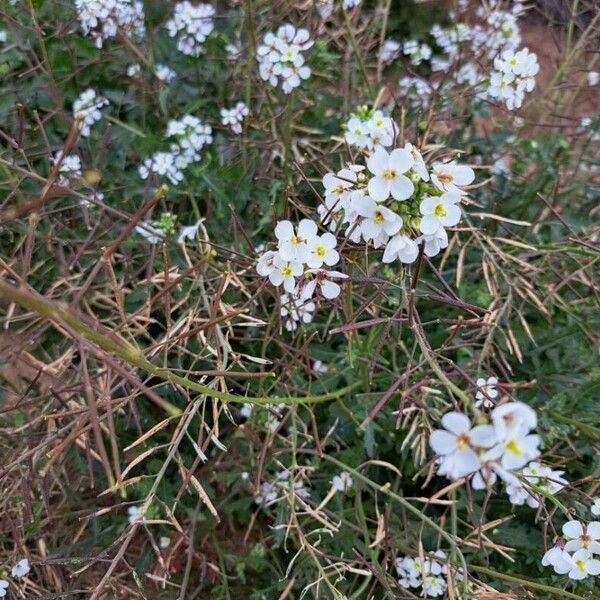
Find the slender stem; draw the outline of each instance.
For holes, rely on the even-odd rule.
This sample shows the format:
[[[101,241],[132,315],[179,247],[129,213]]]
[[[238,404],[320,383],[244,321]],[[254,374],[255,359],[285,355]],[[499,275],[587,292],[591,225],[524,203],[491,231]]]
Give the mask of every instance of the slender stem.
[[[490,576],[491,577],[502,580],[525,585],[531,588],[549,593],[560,598],[568,598],[574,600],[586,600],[584,597],[561,589],[531,581],[531,580],[509,575],[494,571],[486,567],[474,565],[470,565],[470,569],[475,572]]]
[[[361,71],[362,76],[366,86],[371,101],[375,100],[374,92],[368,77],[368,75],[365,64],[360,52],[352,27],[349,17],[343,6],[342,0],[338,0],[338,4],[342,13],[344,21],[344,25]]]
[[[93,343],[106,352],[114,355],[130,365],[141,369],[156,377],[206,396],[216,398],[224,402],[237,403],[249,403],[263,405],[282,403],[289,404],[309,404],[323,402],[340,398],[359,386],[360,381],[326,394],[312,396],[280,398],[243,396],[220,391],[178,375],[168,370],[156,366],[147,360],[139,349],[123,340],[113,338],[98,331],[99,325],[93,327],[85,323],[68,310],[38,296],[34,296],[4,283],[0,283],[0,296],[18,304],[56,323],[64,323],[87,340]]]

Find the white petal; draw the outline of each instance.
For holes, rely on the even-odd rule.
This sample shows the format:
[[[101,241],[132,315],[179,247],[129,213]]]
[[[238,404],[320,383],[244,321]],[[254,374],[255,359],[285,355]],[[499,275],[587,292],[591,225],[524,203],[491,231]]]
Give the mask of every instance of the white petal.
[[[277,223],[275,230],[275,235],[278,240],[289,240],[294,234],[294,229],[292,224],[289,220],[285,220]]]
[[[403,148],[399,148],[392,151],[389,158],[389,167],[401,173],[404,173],[411,168],[414,162],[413,158],[410,152]]]
[[[375,175],[381,175],[384,170],[388,169],[389,163],[389,157],[388,152],[380,148],[371,155],[367,161],[367,166],[369,171]]]
[[[471,426],[470,419],[464,414],[456,412],[448,412],[442,418],[442,424],[447,430],[457,435],[470,431]]]
[[[370,179],[367,187],[369,194],[371,198],[377,201],[384,201],[389,197],[390,193],[390,181],[382,177],[377,176]]]
[[[470,433],[471,441],[474,446],[485,448],[490,448],[497,443],[497,437],[493,426],[487,425],[481,425],[473,428]]]
[[[414,185],[410,179],[403,175],[391,180],[391,184],[390,189],[392,196],[397,200],[401,201],[410,198],[414,191]]]
[[[588,524],[587,529],[587,533],[591,538],[595,540],[599,540],[600,538],[600,521],[593,521]]]
[[[329,299],[333,299],[337,297],[341,293],[341,288],[338,284],[331,281],[325,280],[321,286],[321,290],[325,298]]]
[[[575,539],[583,535],[583,528],[581,522],[575,520],[571,520],[564,524],[562,528],[562,532],[566,537]]]
[[[316,236],[318,231],[318,228],[315,222],[309,219],[304,219],[299,222],[298,231],[299,237],[300,237],[306,240],[309,240]]]
[[[446,455],[455,451],[457,447],[456,443],[457,439],[455,435],[443,430],[434,430],[429,439],[429,444],[435,453],[439,455]]]

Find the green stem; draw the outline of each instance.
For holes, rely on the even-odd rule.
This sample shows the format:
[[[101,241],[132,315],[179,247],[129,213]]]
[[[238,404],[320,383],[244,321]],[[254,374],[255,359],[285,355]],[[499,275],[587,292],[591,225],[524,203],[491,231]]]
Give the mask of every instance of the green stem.
[[[574,600],[586,600],[584,597],[561,589],[531,581],[531,580],[505,574],[494,571],[486,567],[474,565],[470,565],[470,569],[475,572],[490,576],[497,579],[528,586],[530,588],[546,592],[560,598],[568,598]]]
[[[359,381],[334,391],[322,395],[284,398],[256,397],[243,396],[220,391],[178,375],[168,370],[156,366],[147,360],[138,348],[122,340],[118,340],[101,333],[95,328],[85,323],[69,311],[45,299],[33,296],[4,283],[0,283],[0,296],[38,314],[43,317],[54,322],[64,323],[88,340],[107,352],[114,355],[130,365],[141,369],[153,376],[209,397],[216,398],[224,402],[265,405],[283,403],[291,405],[296,404],[310,404],[323,402],[340,398],[359,386]],[[181,414],[181,410],[173,406],[170,412],[175,415]]]

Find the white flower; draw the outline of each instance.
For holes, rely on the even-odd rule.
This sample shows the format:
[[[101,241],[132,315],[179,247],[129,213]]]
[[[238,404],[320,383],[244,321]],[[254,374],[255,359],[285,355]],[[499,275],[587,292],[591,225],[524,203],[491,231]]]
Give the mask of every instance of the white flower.
[[[594,71],[589,71],[587,74],[588,84],[592,87],[598,85],[599,82],[600,84],[600,72]]]
[[[385,201],[390,195],[398,201],[407,199],[414,193],[414,186],[411,180],[403,174],[412,167],[413,161],[411,153],[404,149],[395,149],[389,155],[386,150],[379,148],[367,159],[367,167],[374,176],[369,180],[368,187],[369,194],[375,201]]]
[[[141,66],[137,63],[135,63],[128,66],[126,72],[127,76],[132,78],[136,76],[141,73]]]
[[[376,239],[383,233],[387,236],[391,236],[399,232],[402,226],[402,219],[395,213],[384,206],[380,205],[367,195],[362,200],[357,211],[360,216],[364,217],[360,224],[360,228],[365,241]]]
[[[524,430],[528,431],[534,429],[537,425],[537,417],[535,411],[527,405],[521,402],[510,402],[496,407],[492,414],[492,418],[493,424],[499,439],[505,439],[509,437],[514,430]]]
[[[215,10],[210,4],[193,4],[187,1],[176,4],[172,18],[165,24],[170,37],[178,36],[177,46],[178,50],[187,55],[197,57],[201,55],[204,51],[203,45],[207,37],[214,30],[214,18]]]
[[[353,117],[348,122],[345,137],[348,144],[363,148],[367,147],[370,139],[370,134],[368,125],[366,122],[362,122],[358,117]]]
[[[595,498],[590,508],[591,513],[596,516],[600,516],[600,498]]]
[[[73,116],[80,128],[80,133],[82,137],[88,137],[90,134],[90,126],[101,119],[101,114],[100,109],[110,103],[106,98],[97,95],[94,89],[88,89],[79,96],[73,103]]]
[[[136,506],[130,506],[127,511],[128,513],[128,520],[130,524],[132,524],[136,521],[137,521],[141,511],[140,507]]]
[[[377,110],[367,122],[367,126],[370,138],[367,145],[370,149],[376,149],[380,147],[386,147],[391,146],[394,140],[397,130],[394,123],[391,118],[385,117],[381,111]]]
[[[239,411],[240,416],[247,419],[252,415],[253,409],[253,405],[250,403],[243,403]]]
[[[471,184],[474,180],[475,174],[472,168],[466,165],[460,165],[453,161],[448,163],[442,163],[438,162],[433,164],[432,169],[431,179],[435,186],[443,192],[458,192],[462,194],[466,193],[458,186],[465,186]]]
[[[488,452],[488,457],[493,460],[500,460],[501,468],[511,471],[522,467],[539,456],[540,452],[538,448],[540,441],[539,435],[533,434],[528,434],[528,430],[517,428],[510,430],[506,437],[502,439],[498,445]]]
[[[346,471],[342,471],[339,475],[334,476],[331,482],[334,488],[339,491],[344,492],[351,488],[353,485],[353,480],[350,473]]]
[[[259,275],[265,277],[269,276],[271,272],[275,270],[275,265],[273,264],[275,256],[277,256],[277,253],[272,251],[268,251],[261,255],[257,263],[256,269]]]
[[[327,364],[320,360],[315,360],[312,368],[314,372],[319,373],[326,373],[330,370]]]
[[[7,37],[7,32],[4,30],[0,30],[0,43],[6,43],[8,38]]]
[[[341,292],[341,286],[335,281],[348,278],[348,275],[337,271],[312,270],[307,272],[315,277],[305,285],[302,291],[302,298],[307,299],[313,296],[318,287],[323,297],[329,300],[336,298]]]
[[[568,481],[562,477],[565,471],[553,470],[547,466],[542,465],[538,462],[532,461],[522,471],[522,476],[526,483],[530,484],[542,489],[546,494],[554,495],[568,484]]]
[[[306,324],[312,322],[313,314],[316,310],[316,306],[314,302],[306,302],[301,298],[292,294],[283,294],[280,298],[280,315],[285,318],[285,326],[287,331],[296,331],[299,322]]]
[[[558,546],[555,546],[548,550],[543,556],[541,562],[542,566],[552,566],[557,574],[567,574],[572,568],[571,556],[562,548]]]
[[[454,226],[459,222],[461,215],[461,211],[458,205],[461,201],[461,197],[460,193],[454,192],[447,192],[439,196],[427,197],[422,200],[420,204],[420,212],[423,215],[419,226],[422,233],[428,235],[434,234],[441,228]]]
[[[564,524],[561,531],[568,540],[565,546],[565,550],[569,552],[577,551],[583,549],[592,553],[600,554],[600,521],[594,521],[589,523],[585,528],[580,521],[572,520]]]
[[[284,290],[291,294],[294,290],[296,285],[295,277],[299,277],[303,272],[302,263],[295,261],[288,261],[282,258],[279,253],[273,257],[273,269],[268,275],[270,282],[276,286],[283,284]]]
[[[332,173],[326,173],[323,177],[322,182],[325,189],[325,206],[330,209],[337,207],[347,208],[347,199],[353,187],[357,182],[358,170],[363,168],[353,164],[350,168],[342,169],[335,175]]]
[[[59,172],[62,176],[59,178],[60,184],[67,185],[70,179],[76,179],[80,178],[82,174],[80,157],[76,154],[71,154],[63,158],[62,150],[56,153],[54,160],[55,165],[60,162]]]
[[[176,77],[176,72],[171,68],[167,65],[161,64],[157,64],[155,70],[155,74],[158,79],[167,83],[172,82]]]
[[[497,378],[492,376],[487,379],[483,378],[478,378],[476,382],[478,389],[475,397],[477,401],[475,404],[477,407],[484,406],[491,409],[494,405],[493,400],[498,397],[499,393],[495,386],[496,386],[498,382]]]
[[[304,219],[300,221],[296,232],[291,222],[286,220],[278,222],[275,229],[275,235],[278,240],[278,247],[281,258],[287,261],[291,261],[306,262],[308,258],[308,245],[317,234],[318,229],[316,223],[309,219]]]
[[[239,135],[242,131],[242,122],[249,113],[249,110],[245,103],[240,101],[233,108],[229,109],[224,108],[220,110],[222,124],[230,127],[233,132]]]
[[[339,260],[339,254],[335,249],[337,241],[334,235],[330,233],[326,233],[322,235],[313,237],[307,244],[308,254],[306,261],[307,265],[313,269],[318,269],[324,264],[328,266],[334,266]]]
[[[5,579],[0,579],[0,598],[6,596],[9,585],[8,581],[4,580]]]
[[[403,263],[408,264],[412,263],[417,259],[419,251],[418,245],[412,239],[405,235],[398,233],[388,240],[382,259],[383,263],[390,263],[395,260],[399,260]]]
[[[187,226],[182,226],[179,235],[177,239],[177,243],[182,244],[180,243],[185,243],[186,240],[193,241],[198,236],[199,230],[200,222],[199,220],[196,224]]]
[[[568,573],[569,579],[578,580],[586,579],[589,575],[596,576],[600,574],[600,560],[594,559],[591,553],[588,550],[582,549],[576,552],[570,557],[571,563],[571,568]]]
[[[496,444],[497,438],[493,427],[489,425],[481,425],[471,428],[471,422],[466,415],[456,412],[445,413],[442,419],[443,430],[434,430],[429,439],[429,444],[436,454],[441,457],[438,473],[447,475],[450,479],[458,479],[475,472],[480,469],[481,465],[480,457],[476,449],[485,448],[490,448]]]
[[[11,572],[13,578],[22,578],[30,572],[30,566],[27,558],[20,560],[17,564],[12,567]]]
[[[416,246],[424,242],[424,252],[426,256],[431,257],[436,256],[440,251],[448,246],[448,236],[445,229],[442,227],[435,232],[429,235],[424,234],[415,239]]]
[[[424,577],[422,586],[423,592],[427,597],[436,597],[445,594],[446,584],[443,578],[436,576],[430,575],[425,577]]]

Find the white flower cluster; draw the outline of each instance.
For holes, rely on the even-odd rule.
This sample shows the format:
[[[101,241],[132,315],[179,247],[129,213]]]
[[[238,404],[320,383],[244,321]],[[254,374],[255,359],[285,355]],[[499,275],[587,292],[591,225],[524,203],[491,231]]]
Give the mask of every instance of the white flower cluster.
[[[220,110],[222,124],[229,127],[238,136],[242,131],[242,124],[244,120],[249,114],[249,110],[245,103],[239,100],[235,106],[229,109],[225,108]]]
[[[399,130],[397,124],[390,118],[383,115],[382,111],[378,110],[372,112],[368,110],[366,106],[362,106],[357,109],[356,114],[351,117],[343,127],[345,130],[345,140],[351,145],[361,149],[367,149],[372,150],[378,147],[387,147],[391,146]]]
[[[176,139],[177,143],[172,144],[169,152],[160,151],[145,159],[138,169],[141,179],[147,179],[152,172],[162,177],[166,177],[174,186],[183,180],[183,172],[188,166],[201,160],[200,152],[205,145],[212,143],[212,129],[209,125],[203,124],[200,119],[192,115],[187,115],[179,120],[173,120],[169,122],[166,133],[167,137]]]
[[[399,577],[398,582],[405,589],[416,589],[420,588],[420,596],[428,598],[443,596],[447,585],[444,576],[448,573],[447,556],[441,549],[435,552],[431,552],[422,559],[418,557],[414,558],[408,556],[396,558],[395,565]]]
[[[325,269],[339,263],[339,255],[335,248],[337,244],[336,236],[329,232],[319,235],[317,223],[309,219],[302,219],[296,229],[291,222],[286,220],[278,222],[274,232],[278,242],[278,251],[268,251],[261,255],[257,264],[257,272],[276,286],[282,285],[286,293],[280,297],[280,313],[286,320],[285,328],[291,331],[295,330],[300,322],[309,323],[316,308],[312,299],[317,293],[328,300],[333,299],[340,295],[341,288],[337,281],[346,278],[346,274]]]
[[[289,495],[292,494],[305,500],[310,497],[310,493],[306,488],[302,480],[291,481],[290,476],[290,470],[284,469],[277,473],[272,481],[268,482],[266,481],[261,484],[260,488],[254,497],[255,503],[260,506],[269,506]]]
[[[178,50],[187,55],[197,57],[204,52],[203,45],[207,37],[214,30],[214,18],[215,10],[211,5],[202,3],[195,5],[188,1],[177,3],[172,17],[166,24],[167,29],[170,37],[178,36],[177,46]]]
[[[80,178],[82,174],[80,157],[76,154],[71,154],[63,158],[63,153],[61,149],[54,156],[53,161],[55,165],[60,163],[59,170],[60,175],[59,180],[59,185],[67,185],[71,179],[76,180]]]
[[[430,46],[425,43],[420,43],[415,40],[409,40],[403,43],[403,54],[410,57],[411,63],[412,65],[417,66],[423,62],[429,60],[432,55],[432,50]]]
[[[310,69],[305,63],[303,52],[311,47],[313,43],[306,29],[296,29],[291,23],[279,27],[276,34],[269,32],[264,36],[262,45],[258,46],[256,55],[259,66],[260,77],[275,87],[280,84],[283,91],[287,94],[300,85],[301,81],[309,78],[311,73]]]
[[[592,576],[600,576],[600,560],[594,556],[600,555],[600,521],[589,522],[586,526],[577,520],[571,520],[563,525],[562,532],[567,541],[560,540],[559,543],[545,553],[542,559],[542,566],[552,566],[555,572],[562,575],[567,574],[571,580],[582,580]]]
[[[109,104],[108,100],[101,96],[97,96],[96,92],[92,89],[88,89],[79,96],[73,103],[73,116],[80,128],[80,135],[87,138],[90,134],[90,126],[101,119],[101,114],[100,109]]]
[[[433,431],[428,442],[437,455],[438,473],[454,480],[472,476],[471,484],[475,490],[487,489],[494,484],[498,477],[506,483],[510,501],[518,505],[526,503],[535,509],[546,495],[554,495],[568,483],[562,477],[562,471],[555,471],[534,461],[539,457],[539,436],[530,432],[538,425],[535,411],[522,402],[511,402],[497,407],[491,414],[491,423],[472,426],[469,418],[462,413],[450,412],[442,417],[443,429]]]
[[[400,93],[415,108],[425,108],[429,105],[432,92],[441,85],[440,91],[448,92],[454,83],[476,87],[475,96],[482,100],[501,100],[510,111],[521,107],[526,92],[532,91],[535,86],[535,76],[539,70],[536,56],[526,48],[519,50],[521,42],[518,20],[524,9],[522,2],[517,1],[510,3],[494,1],[481,5],[475,14],[476,24],[461,22],[458,16],[453,16],[455,23],[447,29],[435,24],[429,31],[436,44],[443,51],[443,56],[432,56],[432,49],[427,45],[411,39],[403,44],[403,53],[411,57],[412,64],[416,66],[429,60],[432,72],[450,73],[455,83],[446,76],[442,82],[436,80],[428,82],[413,75],[402,77],[399,83]],[[465,7],[465,18],[471,20],[473,16],[469,7]],[[473,55],[473,60],[465,62],[466,55]],[[487,82],[484,86],[477,89],[480,82]]]
[[[282,417],[289,406],[284,403],[270,405],[268,409],[263,409],[259,412],[259,416],[266,414],[266,421],[264,425],[269,432],[274,433],[280,426]],[[244,418],[249,419],[254,412],[254,405],[245,402],[240,409],[240,416]]]
[[[423,243],[425,255],[433,257],[449,244],[445,228],[455,226],[461,218],[460,202],[465,193],[461,186],[469,185],[474,179],[474,172],[470,167],[453,162],[432,164],[431,174],[419,150],[408,142],[404,148],[395,148],[391,153],[380,147],[367,158],[367,167],[370,177],[363,173],[364,167],[357,165],[351,165],[335,174],[329,173],[324,176],[325,198],[324,205],[318,209],[322,222],[334,231],[346,224],[346,235],[353,243],[372,242],[375,248],[385,247],[382,260],[385,264],[398,260],[407,264],[415,261],[419,252],[419,244]]]
[[[504,50],[501,55],[494,60],[495,71],[491,74],[488,95],[495,99],[503,101],[509,110],[521,108],[526,92],[531,92],[535,87],[535,76],[539,71],[539,66],[536,55],[530,52],[527,47],[516,52],[509,50]]]
[[[95,42],[96,48],[102,48],[104,41],[117,35],[119,31],[129,36],[143,38],[145,34],[144,13],[143,1],[135,0],[75,0],[75,5],[79,21],[84,34],[90,36]]]

